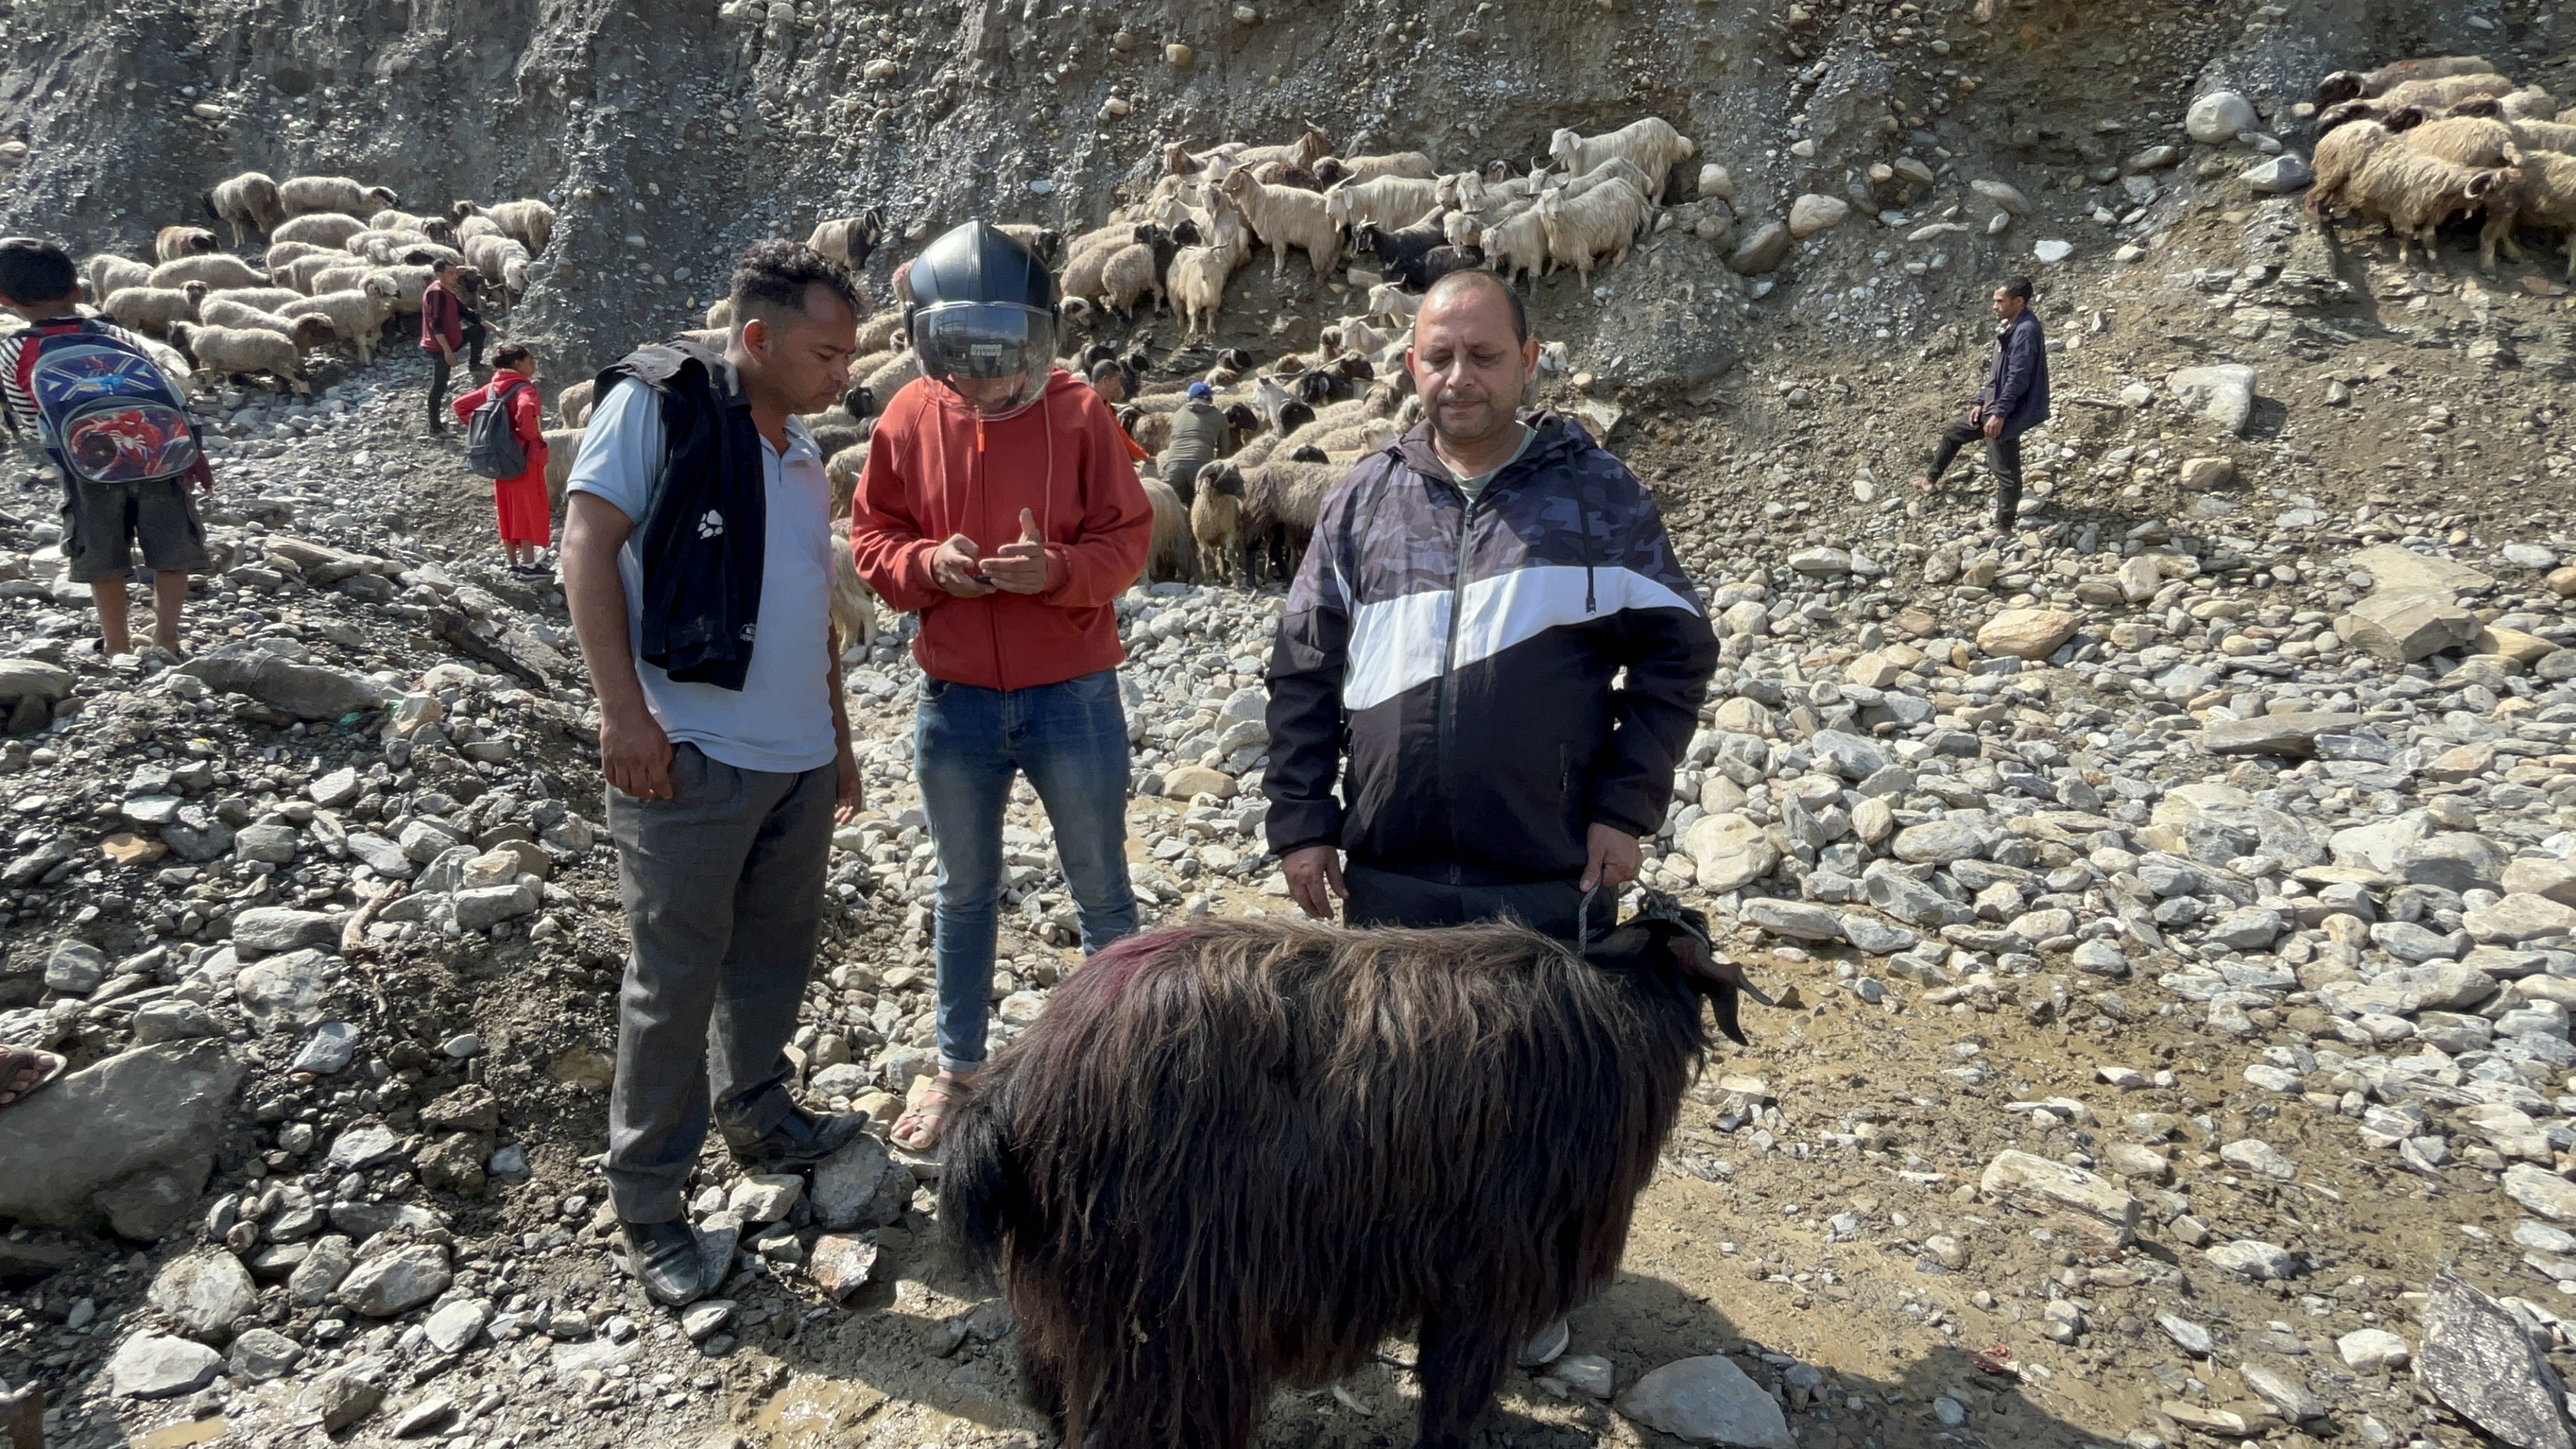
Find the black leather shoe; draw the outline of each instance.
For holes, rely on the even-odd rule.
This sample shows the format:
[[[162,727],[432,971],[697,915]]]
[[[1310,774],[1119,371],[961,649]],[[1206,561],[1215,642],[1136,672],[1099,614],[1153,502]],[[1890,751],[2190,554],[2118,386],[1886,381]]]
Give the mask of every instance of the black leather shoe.
[[[707,1291],[703,1254],[696,1236],[684,1218],[649,1224],[623,1223],[629,1267],[654,1301],[675,1309],[694,1301]]]
[[[777,1171],[809,1166],[822,1161],[859,1136],[867,1119],[855,1113],[817,1115],[791,1105],[787,1115],[768,1134],[746,1141],[729,1141],[730,1150],[737,1162],[761,1171]]]

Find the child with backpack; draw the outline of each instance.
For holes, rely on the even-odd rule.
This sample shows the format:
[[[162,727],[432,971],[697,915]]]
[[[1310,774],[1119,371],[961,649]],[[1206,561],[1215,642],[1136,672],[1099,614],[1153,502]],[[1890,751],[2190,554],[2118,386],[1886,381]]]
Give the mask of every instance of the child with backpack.
[[[14,428],[33,432],[64,477],[64,549],[73,581],[91,584],[106,655],[130,653],[127,586],[136,544],[154,575],[155,643],[174,657],[181,652],[180,622],[190,573],[209,567],[204,529],[189,487],[212,492],[213,480],[182,394],[183,383],[166,374],[141,338],[103,319],[81,313],[75,263],[61,247],[33,237],[0,239],[0,306],[31,324],[0,337],[0,403]]]
[[[542,401],[534,384],[535,368],[531,350],[518,344],[504,344],[494,353],[494,377],[485,385],[463,394],[451,404],[456,417],[467,426],[467,464],[475,473],[493,478],[498,529],[513,573],[545,574],[537,555],[550,541],[551,501],[547,481],[548,446],[542,431]]]

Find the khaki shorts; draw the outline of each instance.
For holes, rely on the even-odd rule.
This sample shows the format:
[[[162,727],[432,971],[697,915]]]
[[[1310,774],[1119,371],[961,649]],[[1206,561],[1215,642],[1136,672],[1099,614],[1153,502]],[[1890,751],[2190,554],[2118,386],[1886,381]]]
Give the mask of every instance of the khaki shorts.
[[[150,482],[115,484],[69,482],[63,514],[66,531],[64,546],[73,582],[93,582],[124,575],[133,568],[133,548],[139,543],[145,565],[155,571],[201,571],[210,564],[202,525],[186,478]]]

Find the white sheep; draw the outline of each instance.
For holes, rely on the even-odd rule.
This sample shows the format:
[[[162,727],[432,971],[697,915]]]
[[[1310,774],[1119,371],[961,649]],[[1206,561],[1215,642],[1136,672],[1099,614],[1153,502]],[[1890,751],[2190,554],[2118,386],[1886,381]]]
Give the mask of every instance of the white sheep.
[[[2515,210],[2524,175],[2517,168],[2468,168],[2401,145],[2380,147],[2370,155],[2344,189],[2345,204],[2355,213],[2381,218],[2398,241],[2398,263],[2404,266],[2409,242],[2422,242],[2429,255],[2439,226],[2456,213],[2488,212],[2491,232],[2499,209],[2508,221]],[[2491,265],[2492,243],[2482,243],[2482,255]]]
[[[2333,128],[2317,140],[2310,165],[2315,177],[2303,203],[2311,217],[2320,220],[2340,208],[2345,190],[2371,155],[2382,149],[2403,144],[2400,135],[2376,120],[2359,120]]]
[[[1382,282],[1372,286],[1367,293],[1368,316],[1382,317],[1399,324],[1410,325],[1419,309],[1421,298],[1394,283]],[[1467,245],[1452,235],[1452,245]]]
[[[161,336],[179,322],[197,320],[197,309],[210,290],[203,283],[191,281],[179,287],[127,286],[108,294],[100,310],[123,327]]]
[[[454,233],[458,247],[478,236],[497,236],[505,234],[499,224],[476,209],[462,212],[454,223]],[[458,202],[459,208],[473,208],[472,202]]]
[[[1373,354],[1381,350],[1391,341],[1398,340],[1399,333],[1373,328],[1362,318],[1346,318],[1334,326],[1323,329],[1318,338],[1324,347],[1334,352],[1354,352]]]
[[[1485,227],[1476,241],[1486,255],[1488,266],[1515,286],[1524,272],[1535,282],[1549,274],[1551,254],[1544,218],[1535,207],[1507,220]]]
[[[324,247],[313,242],[272,242],[263,254],[262,265],[273,274],[293,262],[316,255],[329,257],[335,262],[344,261],[347,253],[336,247]]]
[[[919,358],[916,352],[906,350],[872,370],[861,382],[883,407],[891,401],[896,391],[920,376]]]
[[[287,338],[295,345],[299,358],[316,348],[329,344],[337,338],[336,326],[326,317],[308,314],[289,317],[240,304],[210,298],[199,308],[202,321],[209,326],[234,330],[251,329],[270,331]]]
[[[381,274],[363,279],[362,284],[346,289],[325,292],[281,305],[276,311],[283,317],[317,316],[329,321],[338,337],[353,344],[362,365],[373,362],[376,343],[394,310],[395,283]]]
[[[550,511],[561,512],[570,474],[578,454],[585,429],[579,426],[541,430],[541,436],[547,448],[546,478]],[[845,547],[835,551],[847,554]]]
[[[168,262],[184,257],[219,252],[222,248],[221,242],[212,232],[202,228],[176,225],[161,228],[155,235],[155,261]]]
[[[558,417],[570,428],[579,428],[583,426],[593,408],[596,389],[596,379],[587,378],[564,387],[557,396],[555,405]],[[852,375],[857,375],[855,367]]]
[[[1291,246],[1306,251],[1319,285],[1330,277],[1338,266],[1342,247],[1341,229],[1327,213],[1324,196],[1296,188],[1264,186],[1246,170],[1238,168],[1228,173],[1219,190],[1241,212],[1252,233],[1273,250],[1274,281],[1284,276],[1286,253]]]
[[[1183,248],[1176,254],[1166,275],[1171,299],[1183,315],[1188,333],[1213,332],[1213,321],[1221,309],[1224,292],[1233,273],[1248,259],[1252,241],[1249,227],[1230,199],[1219,193],[1205,214],[1193,217],[1203,238],[1203,244]]]
[[[252,235],[266,235],[287,217],[277,182],[263,172],[242,173],[217,183],[205,196],[206,209],[230,227],[236,246]]]
[[[2525,152],[2540,151],[2576,155],[2576,125],[2544,120],[2525,120],[2510,123],[2515,144]]]
[[[372,264],[340,252],[320,252],[295,259],[271,272],[271,279],[279,285],[292,287],[309,294],[336,289],[319,285],[319,279],[327,274],[356,272],[360,274],[372,269]]]
[[[1432,160],[1423,152],[1399,152],[1386,154],[1346,157],[1325,157],[1316,162],[1313,171],[1318,181],[1328,187],[1340,182],[1364,182],[1388,176],[1433,180],[1438,174]]]
[[[1387,231],[1412,226],[1440,208],[1436,181],[1400,176],[1385,176],[1369,182],[1344,182],[1323,193],[1326,216],[1335,224],[1353,232],[1362,225],[1373,224]]]
[[[1613,180],[1625,181],[1643,196],[1657,195],[1655,181],[1625,156],[1613,156],[1599,166],[1580,175],[1567,177],[1555,189],[1568,198],[1579,196],[1600,185]]]
[[[1546,234],[1550,259],[1555,265],[1573,265],[1583,286],[1589,287],[1589,273],[1596,259],[1607,253],[1614,265],[1625,258],[1654,212],[1651,202],[1635,188],[1624,181],[1614,181],[1573,198],[1556,191],[1542,194],[1533,210]]]
[[[2499,98],[2500,113],[2508,121],[2552,120],[2557,110],[2554,99],[2548,91],[2536,86],[2524,87]]]
[[[408,314],[422,310],[422,298],[427,288],[435,279],[433,269],[425,265],[403,265],[383,269],[375,274],[391,280],[397,286],[394,301],[396,312]]]
[[[890,350],[907,338],[903,308],[889,307],[873,313],[861,324],[857,334],[857,350],[863,354]],[[710,317],[715,312],[711,306]],[[854,366],[853,375],[858,375]]]
[[[388,188],[365,185],[351,178],[335,176],[307,176],[291,178],[279,186],[280,199],[287,217],[292,218],[314,213],[341,213],[355,217],[383,208],[400,206],[399,196]]]
[[[314,296],[360,287],[371,277],[382,275],[384,270],[362,260],[352,258],[341,264],[302,274],[303,283]],[[305,266],[302,262],[290,266],[290,273],[298,272]]]
[[[544,253],[558,219],[554,208],[542,200],[518,199],[501,203],[486,209],[486,214],[507,235],[516,239],[525,246],[532,257]]]
[[[1557,130],[1552,137],[1548,153],[1551,162],[1578,176],[1593,171],[1614,156],[1625,157],[1655,183],[1646,198],[1660,203],[1673,164],[1696,153],[1694,143],[1662,118],[1649,116],[1608,134],[1586,138],[1569,128]]]
[[[316,212],[291,217],[270,231],[271,242],[288,241],[305,242],[333,248],[342,247],[349,237],[367,229],[365,223],[353,215],[335,212]]]
[[[88,295],[94,306],[116,292],[126,288],[148,286],[153,266],[114,254],[103,252],[91,255],[83,264],[83,272],[88,284]]]
[[[499,289],[504,302],[523,294],[527,287],[531,256],[527,247],[515,237],[507,236],[477,237],[468,244],[465,259],[491,286]],[[727,325],[710,319],[709,326]]]
[[[206,302],[223,301],[263,311],[273,312],[290,302],[299,300],[305,295],[295,288],[267,287],[217,289],[210,291]]]
[[[280,381],[282,390],[307,395],[311,391],[301,373],[301,355],[291,338],[266,329],[218,327],[180,321],[170,327],[171,342],[202,372],[227,381],[254,372],[266,372]]]
[[[369,231],[410,231],[420,233],[433,241],[448,244],[455,235],[454,222],[446,216],[425,216],[387,207],[368,217],[367,224]]]
[[[342,249],[349,254],[367,259],[379,265],[391,265],[399,254],[414,248],[426,248],[438,245],[426,233],[405,229],[381,229],[371,228],[349,237],[342,245]]]
[[[267,284],[271,279],[241,258],[225,253],[210,253],[187,256],[160,263],[152,271],[149,285],[156,287],[177,287],[191,281],[203,282],[209,287],[253,287]]]
[[[1235,263],[1224,249],[1210,245],[1184,247],[1176,253],[1165,277],[1168,296],[1184,320],[1186,336],[1213,332],[1213,322],[1221,308],[1225,289]]]
[[[2502,74],[2488,73],[2411,80],[2392,87],[2377,97],[2383,112],[2405,106],[2433,108],[2447,107],[2478,96],[2504,97],[2515,92],[2515,85]]]
[[[732,329],[734,312],[730,297],[724,297],[717,300],[709,305],[704,314],[704,322],[707,329]]]
[[[2502,121],[2476,117],[2448,117],[2430,121],[2401,133],[2404,145],[2421,152],[2474,168],[2489,168],[2509,164],[2518,154],[2512,126]]]
[[[2501,241],[2519,260],[2523,254],[2510,235],[2520,225],[2569,234],[2567,244],[2569,259],[2567,274],[2576,278],[2576,157],[2553,151],[2532,151],[2522,157],[2519,168],[2521,177],[2510,212],[2502,216],[2492,214],[2481,235],[2481,265],[2492,271],[2494,246]]]

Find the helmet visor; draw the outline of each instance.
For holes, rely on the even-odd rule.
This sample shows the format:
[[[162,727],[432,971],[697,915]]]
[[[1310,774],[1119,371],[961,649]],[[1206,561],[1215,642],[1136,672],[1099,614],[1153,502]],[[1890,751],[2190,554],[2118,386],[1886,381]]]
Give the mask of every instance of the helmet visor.
[[[915,313],[911,331],[924,375],[943,383],[983,415],[996,418],[1033,404],[1046,387],[1053,365],[1056,337],[1055,319],[1049,311],[1015,303],[968,302],[939,305]]]

